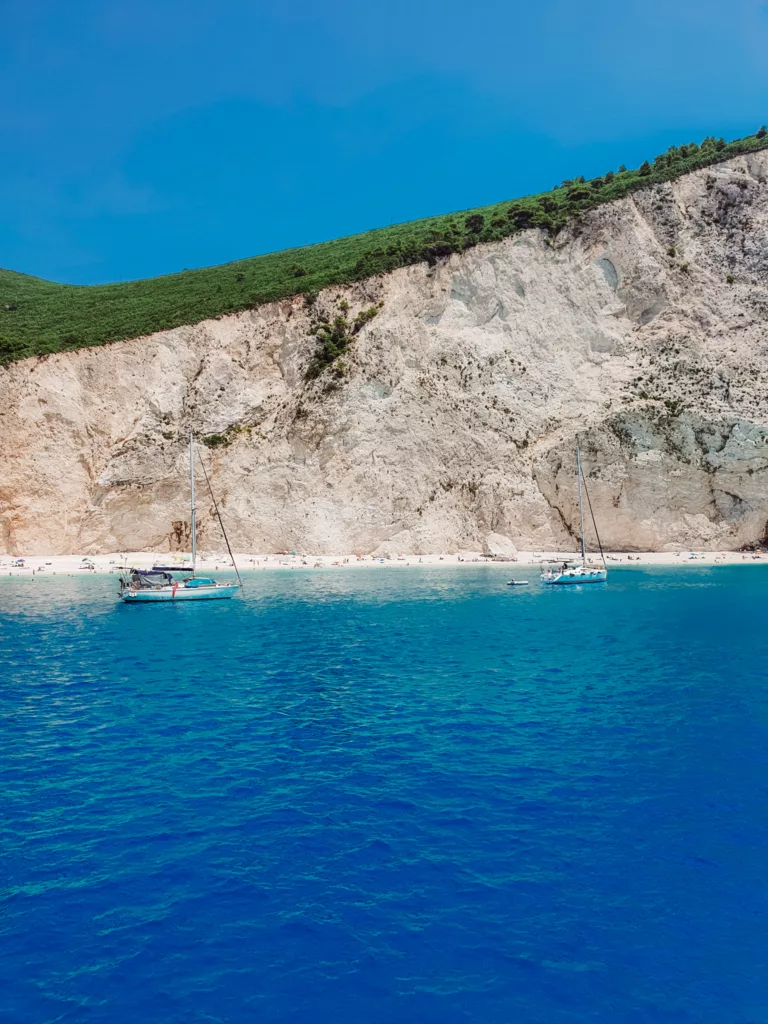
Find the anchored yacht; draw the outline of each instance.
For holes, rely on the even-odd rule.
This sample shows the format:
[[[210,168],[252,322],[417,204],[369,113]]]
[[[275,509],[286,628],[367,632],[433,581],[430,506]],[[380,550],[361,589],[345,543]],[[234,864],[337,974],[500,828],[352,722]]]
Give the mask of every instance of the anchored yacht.
[[[157,566],[148,571],[136,568],[123,570],[120,581],[120,597],[124,602],[133,604],[151,602],[218,600],[231,598],[242,588],[242,583],[202,458],[200,462],[214,507],[238,580],[236,584],[220,583],[211,578],[196,575],[195,449],[193,436],[190,431],[189,450],[192,557],[191,566],[178,569],[166,566]]]
[[[588,492],[581,465],[579,447],[576,451],[581,544],[581,562],[564,562],[560,569],[545,570],[541,575],[541,580],[544,584],[555,585],[562,585],[607,582],[607,568]],[[603,566],[588,563],[586,557],[582,495],[582,482],[586,494],[593,525],[597,539]]]

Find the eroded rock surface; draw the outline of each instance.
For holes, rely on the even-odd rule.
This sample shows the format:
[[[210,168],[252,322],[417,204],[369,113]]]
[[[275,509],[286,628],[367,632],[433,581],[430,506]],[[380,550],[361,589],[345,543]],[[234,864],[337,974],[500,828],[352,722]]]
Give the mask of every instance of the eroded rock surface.
[[[730,548],[764,539],[768,517],[768,154],[760,153],[708,169],[592,212],[551,242],[534,230],[502,243],[482,246],[432,268],[422,264],[355,287],[327,290],[310,310],[301,298],[111,346],[25,360],[0,371],[0,550],[25,554],[188,549],[187,434],[219,435],[225,443],[203,451],[236,549],[243,551],[371,552],[410,553],[483,549],[495,534],[524,550],[572,546],[577,523],[574,447],[581,444],[590,496],[605,545],[623,549]],[[342,300],[350,303],[349,317],[382,301],[381,310],[354,338],[342,372],[332,368],[310,383],[304,377],[317,343],[308,330],[318,311],[333,316]],[[220,549],[217,528],[200,488],[201,546]]]

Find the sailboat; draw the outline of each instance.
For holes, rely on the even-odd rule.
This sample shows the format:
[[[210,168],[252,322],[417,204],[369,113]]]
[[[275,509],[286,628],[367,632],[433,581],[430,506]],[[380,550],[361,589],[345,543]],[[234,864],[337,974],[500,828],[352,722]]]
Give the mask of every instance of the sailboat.
[[[236,566],[224,525],[210,485],[204,463],[200,460],[211,497],[238,580],[236,584],[219,583],[208,577],[196,577],[196,516],[195,493],[195,452],[193,435],[190,431],[189,452],[191,526],[192,555],[190,568],[154,567],[150,570],[128,569],[123,572],[120,581],[120,598],[130,604],[151,602],[230,599],[242,588],[242,581]]]
[[[546,584],[553,585],[560,585],[607,582],[607,569],[588,492],[581,465],[579,447],[576,448],[580,528],[581,558],[580,563],[572,564],[566,561],[560,570],[553,569],[544,571],[541,575],[541,581]],[[603,565],[588,564],[586,558],[582,494],[582,481],[584,486]]]

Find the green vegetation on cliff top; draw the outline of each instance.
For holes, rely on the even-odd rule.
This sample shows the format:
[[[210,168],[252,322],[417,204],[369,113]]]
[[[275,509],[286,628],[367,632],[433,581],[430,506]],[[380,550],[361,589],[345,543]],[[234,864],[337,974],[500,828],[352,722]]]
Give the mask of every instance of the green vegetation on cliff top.
[[[674,147],[635,170],[620,169],[597,179],[567,181],[552,191],[477,209],[415,221],[315,245],[272,253],[223,265],[144,280],[98,286],[63,285],[0,269],[0,364],[29,356],[105,344],[228,314],[301,293],[312,295],[327,286],[354,282],[401,267],[425,261],[430,263],[483,242],[500,240],[527,228],[537,228],[553,236],[572,218],[596,206],[737,155],[768,148],[768,132],[762,127],[756,135],[729,142],[709,137],[703,143]]]

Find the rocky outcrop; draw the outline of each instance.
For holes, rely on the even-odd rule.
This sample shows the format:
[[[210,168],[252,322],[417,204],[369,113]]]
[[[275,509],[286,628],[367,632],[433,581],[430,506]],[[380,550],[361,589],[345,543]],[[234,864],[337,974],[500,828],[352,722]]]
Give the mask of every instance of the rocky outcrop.
[[[0,550],[30,554],[188,548],[186,441],[190,428],[214,445],[203,450],[236,550],[400,553],[493,549],[492,534],[523,550],[572,547],[577,525],[574,448],[580,442],[591,502],[606,546],[619,549],[731,548],[764,539],[768,517],[768,155],[761,153],[704,170],[593,211],[552,241],[534,230],[430,266],[418,265],[354,287],[329,289],[311,307],[301,298],[111,346],[24,360],[0,371]],[[319,339],[310,331],[319,316],[354,316],[378,308],[352,336],[347,354],[313,380],[305,376]],[[200,499],[202,547],[220,548],[211,507]]]

